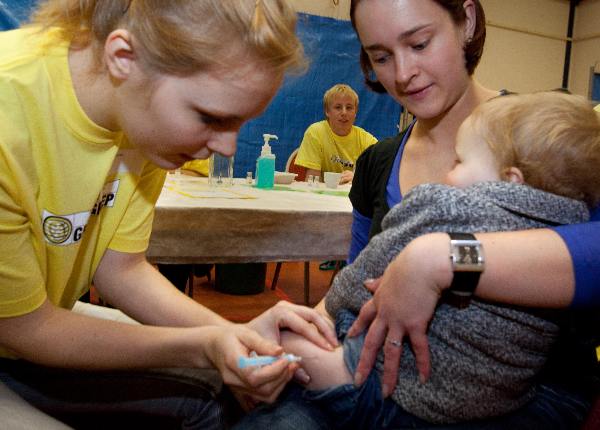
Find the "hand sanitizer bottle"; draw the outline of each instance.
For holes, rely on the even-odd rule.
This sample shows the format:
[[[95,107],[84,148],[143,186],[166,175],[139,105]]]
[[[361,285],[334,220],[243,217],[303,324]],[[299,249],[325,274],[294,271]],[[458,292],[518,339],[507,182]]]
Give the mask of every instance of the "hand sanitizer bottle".
[[[271,148],[269,144],[269,139],[278,139],[277,135],[267,134],[263,134],[264,143],[262,147],[261,154],[256,163],[256,172],[255,176],[256,180],[256,187],[266,189],[273,188],[274,184],[275,166],[275,155],[271,152]]]

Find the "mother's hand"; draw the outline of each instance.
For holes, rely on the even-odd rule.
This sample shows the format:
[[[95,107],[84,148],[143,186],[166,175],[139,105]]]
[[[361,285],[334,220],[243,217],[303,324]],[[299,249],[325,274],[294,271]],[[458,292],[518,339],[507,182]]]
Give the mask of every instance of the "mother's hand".
[[[430,359],[428,342],[426,332],[442,290],[450,283],[452,275],[448,255],[448,235],[437,233],[420,237],[410,242],[398,256],[388,266],[382,277],[366,286],[374,292],[374,296],[362,308],[358,317],[349,332],[349,336],[355,336],[369,327],[355,376],[355,382],[360,385],[372,369],[379,349],[383,346],[384,354],[384,372],[382,386],[384,396],[390,395],[396,384],[402,349],[402,340],[408,338],[415,356],[420,379],[424,382],[430,375]]]

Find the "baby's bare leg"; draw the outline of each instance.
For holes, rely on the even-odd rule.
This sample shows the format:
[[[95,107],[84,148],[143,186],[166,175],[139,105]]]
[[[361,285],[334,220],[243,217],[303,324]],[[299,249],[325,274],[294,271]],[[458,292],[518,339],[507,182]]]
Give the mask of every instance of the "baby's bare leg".
[[[301,365],[311,377],[310,383],[305,386],[309,389],[314,390],[324,389],[333,386],[352,383],[353,379],[346,366],[343,359],[343,349],[341,346],[336,348],[332,351],[328,351],[320,348],[305,338],[292,332],[285,331],[281,333],[281,343],[286,353],[291,353],[302,357]]]

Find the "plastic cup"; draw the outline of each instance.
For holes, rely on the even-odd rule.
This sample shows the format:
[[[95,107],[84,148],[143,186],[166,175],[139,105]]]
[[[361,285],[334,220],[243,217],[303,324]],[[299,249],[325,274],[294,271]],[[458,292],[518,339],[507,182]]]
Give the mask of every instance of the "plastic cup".
[[[341,173],[333,172],[325,172],[324,175],[324,181],[327,188],[335,189],[338,186],[341,179]]]

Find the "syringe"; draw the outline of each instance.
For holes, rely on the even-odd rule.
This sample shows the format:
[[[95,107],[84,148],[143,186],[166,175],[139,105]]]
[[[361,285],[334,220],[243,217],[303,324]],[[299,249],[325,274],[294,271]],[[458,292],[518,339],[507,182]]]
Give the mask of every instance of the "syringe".
[[[248,357],[239,357],[238,364],[238,368],[243,368],[251,366],[262,366],[266,365],[271,364],[280,359],[283,358],[290,362],[298,362],[302,360],[302,357],[297,356],[293,354],[283,354],[279,356],[266,356],[252,355]]]

